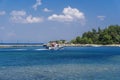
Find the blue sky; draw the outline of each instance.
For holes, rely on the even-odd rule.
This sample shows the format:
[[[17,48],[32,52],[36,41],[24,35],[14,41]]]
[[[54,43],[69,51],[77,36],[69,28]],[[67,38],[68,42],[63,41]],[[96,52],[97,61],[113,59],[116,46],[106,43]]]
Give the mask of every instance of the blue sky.
[[[46,42],[52,40],[56,40],[63,39],[70,40],[74,38],[79,35],[80,35],[86,31],[90,30],[93,28],[97,29],[99,27],[104,28],[111,24],[115,25],[116,24],[120,24],[120,4],[119,6],[120,0],[0,0],[0,40],[4,42],[17,42],[15,41],[24,42]]]

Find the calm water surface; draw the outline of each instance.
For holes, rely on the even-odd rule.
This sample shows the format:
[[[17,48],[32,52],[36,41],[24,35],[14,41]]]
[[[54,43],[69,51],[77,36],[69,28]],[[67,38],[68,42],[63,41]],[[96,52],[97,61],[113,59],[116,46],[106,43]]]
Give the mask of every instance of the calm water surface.
[[[0,49],[0,80],[120,80],[120,47],[66,47],[60,50],[52,51],[47,50],[41,47],[25,47],[19,48],[21,47],[17,48],[10,48]]]

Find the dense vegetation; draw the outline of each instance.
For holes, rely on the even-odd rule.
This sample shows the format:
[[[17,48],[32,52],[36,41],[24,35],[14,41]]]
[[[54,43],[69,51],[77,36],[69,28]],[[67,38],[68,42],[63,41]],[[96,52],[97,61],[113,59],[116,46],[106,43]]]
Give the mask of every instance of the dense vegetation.
[[[120,44],[120,26],[116,25],[112,25],[104,29],[102,29],[98,28],[98,30],[94,29],[91,30],[93,31],[89,31],[84,33],[83,34],[80,38],[80,36],[77,36],[75,39],[71,40],[71,43],[78,44],[105,44],[103,45],[110,44]]]

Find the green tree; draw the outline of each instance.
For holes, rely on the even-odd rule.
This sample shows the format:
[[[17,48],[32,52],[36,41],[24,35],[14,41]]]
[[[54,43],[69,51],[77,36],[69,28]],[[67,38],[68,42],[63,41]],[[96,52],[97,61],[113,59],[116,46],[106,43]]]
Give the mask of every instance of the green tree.
[[[81,40],[80,36],[77,36],[76,39],[76,43],[80,43],[81,41]]]
[[[74,43],[87,44],[120,44],[120,26],[116,25],[111,25],[109,26],[104,29],[102,29],[98,28],[98,30],[92,29],[92,31],[90,31],[83,33],[84,34],[80,37],[81,36],[76,37],[74,40],[70,41]]]

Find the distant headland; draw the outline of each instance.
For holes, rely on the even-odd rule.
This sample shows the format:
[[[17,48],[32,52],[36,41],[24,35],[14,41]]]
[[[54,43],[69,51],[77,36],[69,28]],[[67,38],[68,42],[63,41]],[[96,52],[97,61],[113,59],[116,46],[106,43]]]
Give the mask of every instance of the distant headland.
[[[37,46],[42,46],[44,44],[42,43],[0,43],[0,48],[4,48],[17,47],[25,47],[34,46],[32,47]]]

